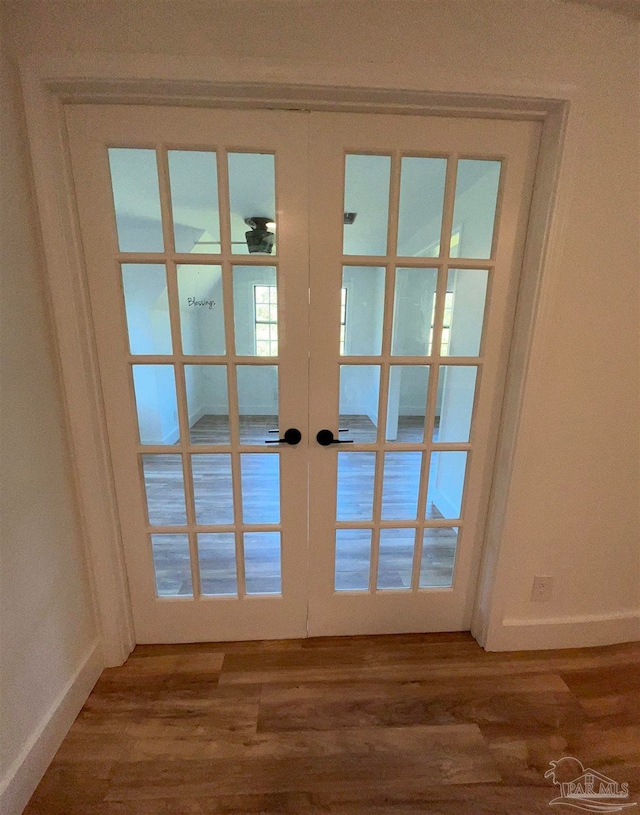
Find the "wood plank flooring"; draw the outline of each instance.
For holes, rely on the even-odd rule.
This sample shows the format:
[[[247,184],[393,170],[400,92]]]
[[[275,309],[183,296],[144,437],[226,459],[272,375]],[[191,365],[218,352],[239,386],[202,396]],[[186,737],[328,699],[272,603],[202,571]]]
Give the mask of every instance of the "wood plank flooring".
[[[234,520],[230,454],[195,454],[192,459],[195,516],[197,524],[232,524]],[[186,515],[182,460],[178,454],[144,455],[144,474],[149,516],[151,524],[186,526]],[[246,454],[242,458],[241,474],[243,519],[247,524],[278,523],[280,518],[277,456]],[[385,459],[382,517],[386,519],[416,520],[421,465],[419,452],[394,453],[391,445]],[[371,521],[374,489],[375,453],[341,455],[338,471],[338,515],[341,520]],[[191,596],[193,592],[188,541],[185,533],[153,537],[154,562],[158,593],[163,596]],[[237,593],[235,546],[232,535],[199,534],[197,541],[204,593],[208,595],[233,595]],[[383,531],[376,581],[379,589],[407,589],[411,588],[415,536],[412,530]],[[419,587],[448,587],[452,584],[457,542],[457,528],[429,529],[424,535]],[[340,556],[336,562],[336,589],[367,591],[371,552],[369,532],[365,529],[365,537],[345,536],[340,540]],[[245,572],[257,575],[251,593],[279,593],[281,584],[280,563],[280,539],[276,536],[262,536],[252,551],[253,562],[245,565]],[[193,444],[228,444],[228,416],[205,415],[190,429]],[[240,435],[243,443],[260,444],[273,436],[268,430],[278,426],[278,416],[240,416]],[[340,416],[341,426],[349,430],[342,435],[363,444],[376,440],[377,428],[366,415]],[[424,417],[402,416],[398,423],[398,441],[421,442],[424,428]],[[443,519],[443,514],[430,502],[427,515],[429,519]],[[432,461],[430,479],[435,481],[435,465]]]
[[[229,420],[227,415],[205,414],[190,427],[190,440],[192,444],[230,444]],[[244,444],[263,444],[265,440],[275,438],[269,431],[278,427],[279,420],[277,415],[248,415],[239,415],[240,442]],[[342,414],[339,418],[340,427],[348,428],[339,438],[350,439],[357,443],[374,443],[377,438],[377,428],[368,416],[357,414]],[[406,443],[411,442],[421,443],[423,439],[425,418],[417,416],[399,416],[397,437],[394,441]]]
[[[568,755],[630,787],[630,801],[640,801],[640,643],[599,648],[541,652],[485,653],[467,633],[138,647],[123,667],[105,670],[25,811],[25,815],[226,815],[330,813],[336,815],[530,815],[547,812],[557,790],[544,775],[551,761]]]

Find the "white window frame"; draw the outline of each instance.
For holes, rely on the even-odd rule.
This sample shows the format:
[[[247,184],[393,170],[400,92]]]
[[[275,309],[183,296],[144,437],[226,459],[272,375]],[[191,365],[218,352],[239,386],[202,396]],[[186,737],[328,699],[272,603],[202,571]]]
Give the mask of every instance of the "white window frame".
[[[256,356],[278,356],[278,326],[277,303],[277,285],[258,283],[253,284],[253,317],[254,339],[254,348]],[[269,289],[269,299],[267,305],[276,307],[276,320],[263,320],[258,318],[258,306],[264,304],[258,302],[258,289],[265,289]],[[258,325],[268,325],[270,337],[266,340],[258,338]],[[259,342],[268,342],[268,353],[262,353],[259,349]],[[271,334],[271,326],[276,326],[276,340],[272,339]],[[276,293],[275,300],[272,300],[272,292]]]

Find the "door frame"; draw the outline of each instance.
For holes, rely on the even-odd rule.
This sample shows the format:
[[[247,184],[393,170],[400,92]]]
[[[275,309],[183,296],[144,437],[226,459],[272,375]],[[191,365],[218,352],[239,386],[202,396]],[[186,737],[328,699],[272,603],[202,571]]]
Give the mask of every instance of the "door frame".
[[[579,133],[569,110],[581,101],[576,86],[465,77],[446,73],[422,78],[401,70],[390,80],[384,66],[354,66],[348,81],[333,66],[305,63],[173,57],[72,54],[62,57],[31,57],[20,66],[38,216],[42,237],[44,274],[63,392],[64,409],[72,457],[75,488],[105,666],[121,665],[135,645],[135,639],[88,293],[82,245],[74,199],[63,105],[77,103],[183,105],[242,108],[268,108],[526,119],[542,121],[542,137],[525,246],[497,448],[490,491],[471,632],[488,651],[502,648],[503,594],[498,578],[501,548],[510,524],[507,509],[516,453],[525,436],[525,394],[536,389],[541,377],[541,355],[533,354],[544,339],[558,276],[549,271],[559,267],[564,213],[569,204],[572,172]],[[251,81],[257,74],[266,78],[261,84]]]

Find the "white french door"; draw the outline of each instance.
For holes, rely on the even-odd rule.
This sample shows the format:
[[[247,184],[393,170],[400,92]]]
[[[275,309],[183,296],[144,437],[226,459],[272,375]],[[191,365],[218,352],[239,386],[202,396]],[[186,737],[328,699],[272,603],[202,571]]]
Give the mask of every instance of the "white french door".
[[[539,135],[535,123],[376,115],[79,105],[67,107],[69,143],[137,642],[171,642],[456,629],[469,628],[524,235]]]
[[[338,443],[310,446],[310,544],[309,635],[322,635],[467,630],[470,626],[517,290],[519,262],[525,233],[539,139],[539,126],[526,122],[314,113],[310,136],[310,280],[311,302],[310,429],[327,428]]]
[[[296,427],[307,441],[308,310],[307,193],[307,124],[304,116],[262,112],[211,112],[202,110],[80,106],[69,108],[67,117],[76,189],[137,642],[172,642],[305,636],[306,631],[307,445],[264,444],[280,437],[268,431]],[[246,232],[257,233],[244,220],[264,217],[277,224],[272,253],[249,253]]]

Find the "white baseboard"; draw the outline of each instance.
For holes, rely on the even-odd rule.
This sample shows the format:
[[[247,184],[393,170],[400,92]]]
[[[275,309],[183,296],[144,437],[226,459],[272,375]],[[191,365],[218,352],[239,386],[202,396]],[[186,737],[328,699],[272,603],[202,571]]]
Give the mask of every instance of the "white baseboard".
[[[104,667],[104,663],[100,646],[97,640],[91,647],[62,692],[42,718],[41,722],[9,769],[0,783],[0,812],[4,815],[20,815],[23,811],[98,679]]]
[[[179,440],[180,434],[179,424],[177,425],[163,437],[162,442],[163,445],[173,445]],[[197,410],[189,414],[189,426],[190,428],[205,415],[206,410],[202,408],[198,408]]]
[[[204,415],[224,416],[228,416],[229,410],[228,405],[208,403],[200,406],[196,412],[200,414],[199,419]]]
[[[366,416],[370,417],[371,411],[369,404],[351,404],[349,407],[342,410],[341,413],[344,417],[351,416]]]
[[[505,618],[499,630],[490,630],[484,648],[488,651],[534,650],[604,646],[619,643],[640,641],[640,611],[623,611],[607,614],[533,619]]]
[[[224,416],[228,415],[228,408],[222,405],[203,405],[190,413],[188,421],[191,429],[198,421],[206,415],[217,415]],[[173,445],[179,440],[180,432],[179,426],[177,425],[162,438],[162,445]],[[271,415],[271,412],[263,406],[260,406],[255,409],[255,415]]]
[[[207,413],[207,409],[202,406],[193,411],[189,415],[188,423],[190,428],[198,421]]]
[[[179,440],[180,432],[178,427],[177,427],[171,431],[162,438],[161,445],[173,445]]]
[[[431,489],[432,501],[435,507],[440,511],[444,518],[455,518],[459,517],[459,508],[453,504],[443,492],[434,486]]]
[[[242,415],[269,416],[273,416],[277,415],[277,409],[272,405],[266,405],[263,403],[249,403],[243,402],[242,409]]]

